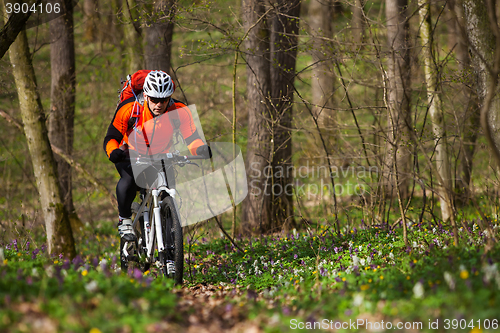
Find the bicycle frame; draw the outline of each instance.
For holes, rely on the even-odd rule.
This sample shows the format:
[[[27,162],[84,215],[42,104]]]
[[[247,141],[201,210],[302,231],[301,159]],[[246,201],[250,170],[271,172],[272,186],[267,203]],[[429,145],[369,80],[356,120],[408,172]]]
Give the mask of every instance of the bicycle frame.
[[[171,197],[175,198],[176,193],[175,189],[169,189],[167,186],[166,176],[164,170],[158,171],[158,176],[154,188],[147,190],[146,195],[137,213],[133,222],[133,228],[135,229],[140,217],[145,216],[143,234],[145,237],[144,242],[146,250],[146,258],[149,262],[153,257],[154,251],[154,241],[156,240],[158,247],[158,251],[164,251],[166,244],[163,243],[163,238],[161,225],[160,206],[160,193],[165,192]],[[153,212],[151,221],[147,221],[147,217],[151,211]]]

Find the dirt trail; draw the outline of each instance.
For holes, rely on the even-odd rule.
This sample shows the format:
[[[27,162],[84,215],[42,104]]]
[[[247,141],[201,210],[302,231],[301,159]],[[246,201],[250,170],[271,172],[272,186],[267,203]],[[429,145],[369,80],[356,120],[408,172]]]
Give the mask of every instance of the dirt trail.
[[[253,320],[248,319],[248,312],[243,301],[247,301],[245,296],[242,297],[243,293],[233,288],[199,284],[193,287],[179,289],[174,291],[178,297],[174,318],[175,324],[170,321],[166,321],[153,324],[149,326],[147,332],[167,332],[208,333],[216,332],[245,333],[259,333],[264,331],[260,328],[266,319],[260,318]],[[234,299],[243,299],[236,305],[227,301],[227,297]]]

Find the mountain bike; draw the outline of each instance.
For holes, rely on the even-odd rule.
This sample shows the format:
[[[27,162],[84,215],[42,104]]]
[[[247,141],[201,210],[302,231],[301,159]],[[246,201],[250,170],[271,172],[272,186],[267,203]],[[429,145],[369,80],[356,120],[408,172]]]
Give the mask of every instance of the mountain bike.
[[[184,263],[183,242],[183,236],[181,224],[175,199],[177,193],[173,185],[169,185],[169,179],[172,184],[172,172],[175,166],[183,166],[187,164],[198,165],[192,160],[207,159],[203,156],[183,156],[177,151],[173,153],[159,154],[155,156],[137,157],[131,157],[131,163],[136,166],[144,166],[148,171],[144,181],[139,186],[144,187],[140,195],[141,203],[134,202],[132,209],[135,216],[133,223],[133,228],[137,237],[135,241],[120,240],[120,253],[121,269],[126,272],[132,269],[137,268],[144,272],[154,265],[161,271],[164,276],[174,279],[176,284],[182,284]]]

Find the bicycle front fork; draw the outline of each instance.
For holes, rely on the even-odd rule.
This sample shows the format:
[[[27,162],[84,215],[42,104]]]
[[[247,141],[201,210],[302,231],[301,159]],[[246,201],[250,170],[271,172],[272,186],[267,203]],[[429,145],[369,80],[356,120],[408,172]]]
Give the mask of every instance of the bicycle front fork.
[[[157,190],[152,190],[153,200],[153,211],[155,222],[155,226],[156,236],[158,243],[158,251],[161,252],[165,250],[165,247],[163,243],[163,238],[161,224],[161,217],[159,203],[158,196],[159,198],[159,191]]]

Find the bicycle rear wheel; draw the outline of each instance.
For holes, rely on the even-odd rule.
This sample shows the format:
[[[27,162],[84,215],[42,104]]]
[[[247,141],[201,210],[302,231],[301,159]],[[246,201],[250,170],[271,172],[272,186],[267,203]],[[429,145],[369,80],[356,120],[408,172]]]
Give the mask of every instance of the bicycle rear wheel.
[[[177,212],[176,211],[174,200],[172,197],[168,196],[162,201],[161,208],[161,222],[164,246],[166,250],[159,254],[161,264],[163,273],[166,277],[173,278],[176,284],[182,284],[183,280],[184,257],[183,248],[183,237],[182,230]]]

